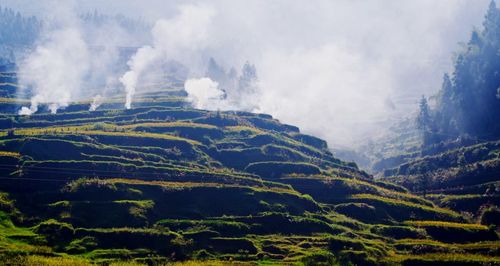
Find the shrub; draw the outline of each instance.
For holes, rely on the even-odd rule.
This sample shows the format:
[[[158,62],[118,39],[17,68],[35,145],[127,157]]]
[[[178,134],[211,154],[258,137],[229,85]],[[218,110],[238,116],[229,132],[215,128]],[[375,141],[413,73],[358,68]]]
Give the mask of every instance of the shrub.
[[[392,220],[388,214],[382,209],[378,210],[374,207],[368,204],[364,203],[347,203],[335,205],[334,210],[337,212],[361,221],[367,223],[378,223],[389,222]]]
[[[395,239],[416,238],[418,239],[425,238],[426,235],[425,230],[419,229],[414,228],[409,226],[393,226],[377,225],[371,229],[371,233],[372,232],[376,234],[390,237]]]
[[[331,266],[340,265],[333,254],[332,254],[328,252],[324,251],[322,252],[317,252],[304,256],[301,261],[304,265],[305,266]]]
[[[433,221],[415,221],[413,222],[406,222],[412,225],[424,228],[428,234],[434,239],[444,242],[459,243],[463,243],[481,241],[498,240],[498,236],[495,231],[488,229],[486,226],[474,224],[465,224],[445,222]]]
[[[49,243],[55,244],[57,243],[69,241],[74,235],[75,231],[72,225],[67,223],[60,222],[51,218],[50,220],[45,221],[36,226],[35,231],[37,233],[45,236]]]
[[[493,226],[497,227],[500,226],[500,208],[499,208],[495,206],[491,206],[493,207],[488,207],[483,209],[479,217],[479,220],[482,225]]]
[[[305,163],[276,162],[258,162],[249,164],[245,169],[245,171],[256,174],[262,177],[267,178],[278,178],[286,174],[290,174],[294,173],[310,175],[319,174],[321,173],[320,169],[316,166],[311,164]]]

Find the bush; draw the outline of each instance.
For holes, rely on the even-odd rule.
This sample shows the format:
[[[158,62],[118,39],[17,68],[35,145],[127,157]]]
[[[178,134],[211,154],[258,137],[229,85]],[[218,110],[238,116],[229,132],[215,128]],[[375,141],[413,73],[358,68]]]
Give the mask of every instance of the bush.
[[[301,261],[304,265],[305,266],[329,266],[340,265],[339,262],[335,259],[334,255],[328,252],[316,252],[303,257]]]
[[[391,222],[391,217],[382,208],[378,210],[374,207],[368,204],[364,203],[347,203],[343,204],[335,205],[334,210],[337,212],[353,218],[361,221],[367,223],[378,223]]]
[[[434,239],[444,242],[455,243],[464,243],[482,241],[494,241],[498,240],[498,236],[495,231],[491,230],[486,227],[481,225],[471,224],[450,223],[446,222],[426,221],[418,221],[414,222],[408,222],[415,226],[424,228],[429,236],[430,236]]]
[[[36,226],[35,231],[37,233],[45,236],[48,242],[53,244],[55,243],[66,242],[70,240],[74,235],[75,231],[72,225],[67,223],[63,223],[53,219],[45,221]]]
[[[417,229],[409,226],[388,226],[380,225],[372,228],[371,231],[372,232],[376,234],[390,237],[396,239],[402,239],[409,238],[418,239],[425,238],[425,231],[421,229]]]
[[[320,169],[316,166],[311,164],[305,163],[300,163],[278,162],[258,162],[249,164],[245,169],[245,171],[256,174],[262,177],[267,178],[278,178],[284,175],[293,173],[309,175],[319,174],[321,173]]]
[[[485,208],[482,210],[479,218],[480,224],[489,226],[493,226],[497,227],[500,226],[500,210],[497,206],[493,206],[491,207]]]

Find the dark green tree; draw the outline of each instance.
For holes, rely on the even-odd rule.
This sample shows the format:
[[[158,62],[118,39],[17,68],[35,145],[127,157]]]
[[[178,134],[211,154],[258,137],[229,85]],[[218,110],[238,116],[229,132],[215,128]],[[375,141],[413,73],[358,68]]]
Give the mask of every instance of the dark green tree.
[[[217,63],[214,58],[211,57],[209,60],[206,75],[208,77],[214,81],[217,81],[219,84],[224,83],[227,78],[226,72],[225,72],[224,68]]]
[[[418,129],[420,130],[423,142],[423,145],[428,145],[433,143],[435,136],[433,119],[431,113],[426,97],[423,95],[419,103],[419,112],[417,116],[416,123]]]
[[[438,100],[437,111],[435,115],[435,123],[440,125],[439,132],[438,132],[440,139],[444,139],[456,136],[457,132],[456,124],[457,124],[456,120],[454,117],[454,110],[455,108],[453,98],[454,91],[453,85],[449,76],[446,72],[443,77],[442,86],[437,98]]]
[[[456,57],[452,77],[445,75],[442,87],[437,99],[437,107],[433,114],[437,133],[441,140],[453,139],[459,136],[469,135],[474,138],[483,139],[497,139],[500,135],[500,100],[497,95],[500,87],[500,35],[500,12],[496,5],[492,0],[484,19],[482,31],[475,29],[471,34],[470,40],[465,47]]]
[[[419,113],[416,120],[417,124],[417,128],[423,131],[425,131],[429,130],[430,125],[431,121],[430,111],[426,97],[423,94],[422,97],[419,103]]]
[[[484,30],[483,34],[485,38],[491,41],[493,41],[498,42],[500,35],[500,13],[497,7],[496,6],[495,0],[491,0],[489,7],[485,16],[485,18],[483,24]]]
[[[239,88],[240,90],[245,92],[252,91],[254,87],[257,80],[257,75],[255,66],[247,61],[243,66],[241,75],[239,79]]]

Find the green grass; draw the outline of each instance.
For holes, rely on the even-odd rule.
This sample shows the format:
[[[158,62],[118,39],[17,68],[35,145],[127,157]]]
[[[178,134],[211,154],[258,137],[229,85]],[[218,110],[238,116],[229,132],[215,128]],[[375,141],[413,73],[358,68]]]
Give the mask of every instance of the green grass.
[[[61,127],[30,129],[19,129],[14,131],[14,135],[20,135],[33,136],[37,135],[58,134],[64,135],[65,134],[76,134],[74,133],[85,135],[98,136],[102,135],[103,136],[125,137],[140,138],[146,138],[168,140],[177,141],[181,141],[189,143],[193,145],[202,145],[200,142],[193,140],[175,136],[166,134],[162,134],[141,132],[118,132],[110,131],[92,130],[90,126],[77,126],[75,127]],[[3,132],[4,136],[8,133]]]
[[[458,265],[456,266],[465,265],[482,265],[487,266],[492,265],[496,265],[500,264],[500,257],[496,256],[487,256],[475,254],[449,253],[430,253],[432,254],[418,255],[397,255],[389,257],[383,261],[390,263],[394,263],[406,265]]]
[[[357,179],[336,177],[322,177],[330,182],[333,181],[341,181],[345,183],[349,187],[354,190],[359,191],[356,193],[363,194],[369,193],[385,197],[400,200],[407,202],[434,207],[434,205],[431,201],[423,199],[423,198],[410,193],[408,193],[391,190],[373,183],[366,181]]]
[[[17,152],[4,151],[0,151],[0,156],[11,157],[17,158],[21,157],[21,154]]]
[[[49,256],[31,255],[28,256],[20,256],[4,259],[6,260],[2,261],[8,265],[15,265],[38,266],[88,266],[92,265],[90,261],[80,258],[76,257],[62,256]]]
[[[36,244],[40,241],[37,234],[36,234],[28,228],[23,228],[15,226],[12,222],[8,214],[4,212],[0,211],[0,261],[2,258],[2,254],[9,254],[15,256],[24,254],[28,253],[43,254],[52,254],[52,249],[47,246],[40,246]]]
[[[484,225],[475,224],[457,223],[452,222],[436,221],[406,221],[405,224],[406,224],[417,227],[439,227],[458,228],[463,229],[482,230],[488,230],[488,227]]]
[[[281,124],[270,116],[235,112],[215,112],[173,107],[180,99],[163,92],[143,94],[140,107],[127,110],[107,109],[119,100],[114,98],[94,112],[87,112],[88,101],[83,101],[56,114],[40,113],[28,117],[3,114],[0,125],[15,127],[14,135],[7,136],[8,128],[3,128],[0,134],[0,156],[14,166],[0,172],[11,179],[0,181],[0,188],[11,194],[0,193],[0,257],[28,265],[152,265],[225,265],[229,264],[274,265],[316,265],[321,262],[332,265],[380,265],[384,263],[481,262],[490,259],[496,262],[500,241],[491,240],[492,231],[486,226],[456,222],[464,220],[458,213],[442,207],[395,184],[377,180],[357,169],[357,165],[338,160],[327,150],[326,141],[300,134],[295,127]],[[455,243],[434,232],[433,228],[471,238],[471,243]],[[447,196],[448,201],[476,199],[480,192],[465,196]],[[351,211],[339,212],[351,208],[368,214],[367,220]],[[374,214],[387,214],[387,218],[376,222]]]
[[[394,244],[399,245],[410,247],[426,245],[429,246],[435,246],[443,248],[452,250],[453,249],[461,250],[476,249],[487,249],[492,251],[500,249],[500,241],[484,241],[473,243],[446,243],[430,239],[414,239],[408,238],[404,239],[396,240]]]
[[[181,127],[194,128],[213,129],[217,129],[217,127],[213,125],[198,123],[186,122],[178,121],[176,122],[169,122],[147,123],[143,123],[133,124],[129,125],[117,126],[118,129],[134,129],[138,127],[166,127],[164,128],[173,127]],[[113,125],[109,127],[113,128]]]
[[[147,209],[150,209],[154,207],[154,201],[150,200],[116,200],[112,202],[123,204],[134,205],[136,206]]]
[[[301,196],[301,194],[287,187],[272,187],[268,186],[258,187],[252,187],[240,185],[206,182],[183,182],[161,181],[154,180],[150,181],[146,180],[122,178],[111,178],[107,179],[80,179],[70,182],[67,187],[69,191],[77,191],[85,187],[91,186],[102,187],[106,186],[116,191],[116,185],[122,184],[127,185],[134,185],[157,186],[167,189],[187,189],[199,187],[218,188],[247,188],[256,191],[268,192],[285,193]]]
[[[242,132],[249,132],[254,135],[266,134],[264,130],[258,128],[247,126],[228,126],[223,128],[226,130],[232,132],[236,132],[240,134],[242,134]]]
[[[452,219],[459,220],[461,219],[461,216],[457,213],[451,210],[443,208],[426,206],[426,205],[417,204],[410,202],[383,197],[370,194],[357,194],[350,197],[353,199],[362,201],[366,200],[370,202],[371,201],[379,202],[383,203],[387,205],[396,206],[402,206],[406,208],[414,209],[418,209],[429,213],[433,213],[443,215],[444,217],[448,217]]]

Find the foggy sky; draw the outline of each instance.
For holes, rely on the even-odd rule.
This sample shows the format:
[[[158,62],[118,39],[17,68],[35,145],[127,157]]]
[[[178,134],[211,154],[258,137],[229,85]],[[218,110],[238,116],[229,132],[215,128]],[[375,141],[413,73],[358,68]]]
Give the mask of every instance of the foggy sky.
[[[260,96],[259,112],[269,113],[284,122],[299,126],[303,131],[326,139],[331,146],[354,146],[369,136],[383,129],[387,119],[400,116],[416,109],[418,99],[422,94],[431,95],[439,89],[443,73],[451,68],[453,52],[460,51],[459,42],[467,42],[474,25],[480,28],[489,0],[417,0],[409,1],[393,0],[363,1],[359,0],[277,1],[241,1],[227,0],[205,1],[118,0],[96,1],[72,1],[74,12],[90,12],[97,8],[99,12],[112,15],[119,13],[135,18],[141,18],[153,24],[160,19],[170,19],[178,14],[180,6],[197,5],[214,11],[211,21],[202,26],[202,31],[209,35],[202,44],[193,41],[193,48],[180,59],[193,60],[186,63],[202,77],[202,60],[212,56],[225,67],[240,66],[247,60],[255,64],[259,78]],[[0,6],[13,8],[26,13],[48,18],[55,17],[53,10],[61,1],[36,1],[0,0]]]

